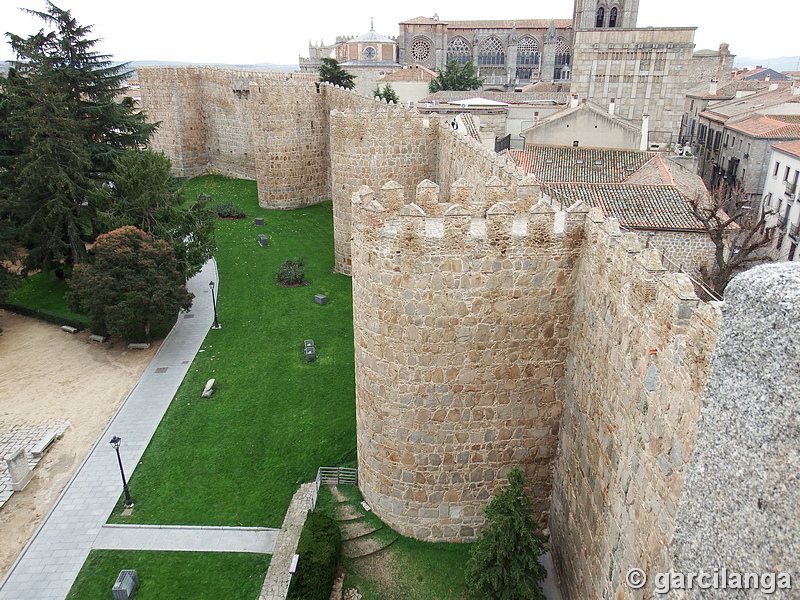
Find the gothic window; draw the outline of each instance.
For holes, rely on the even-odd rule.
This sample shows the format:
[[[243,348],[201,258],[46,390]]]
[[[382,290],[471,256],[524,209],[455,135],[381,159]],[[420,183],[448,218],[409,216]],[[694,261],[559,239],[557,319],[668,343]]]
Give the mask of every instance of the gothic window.
[[[517,55],[517,65],[538,65],[540,60],[539,45],[537,41],[533,38],[525,36],[519,41]]]
[[[559,38],[556,45],[555,58],[554,79],[568,79],[570,70],[569,66],[571,58],[570,53],[570,46],[563,38]]]
[[[499,38],[492,36],[485,40],[481,45],[478,57],[478,64],[488,66],[503,66],[505,63],[505,54],[503,45]]]
[[[618,10],[616,7],[613,7],[610,12],[609,21],[609,25],[608,23],[609,28],[613,28],[617,26]]]
[[[605,17],[605,11],[604,7],[598,7],[596,15],[596,23],[595,25],[598,29],[604,27]]]
[[[455,59],[460,66],[472,60],[472,52],[469,44],[463,37],[455,37],[448,43],[447,54],[447,63]]]
[[[416,63],[425,63],[432,55],[430,41],[424,38],[418,38],[411,44],[411,56]]]
[[[364,58],[368,59],[366,60],[371,60],[375,58],[376,54],[376,52],[375,48],[371,46],[367,46],[363,51]]]

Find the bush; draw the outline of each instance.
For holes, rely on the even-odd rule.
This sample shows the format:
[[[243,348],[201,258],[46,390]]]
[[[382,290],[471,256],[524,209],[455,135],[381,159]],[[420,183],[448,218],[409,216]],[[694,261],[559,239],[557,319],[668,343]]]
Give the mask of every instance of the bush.
[[[304,282],[304,257],[296,257],[291,259],[287,259],[278,269],[276,272],[276,279],[281,283],[285,285],[298,285]]]
[[[239,208],[231,202],[217,204],[216,208],[217,214],[219,218],[233,218],[237,219],[246,218],[246,214]]]
[[[339,560],[341,548],[341,537],[337,522],[320,513],[309,511],[306,521],[297,546],[297,552],[300,556],[297,569],[292,579],[286,600],[328,600],[336,574],[336,567]]]

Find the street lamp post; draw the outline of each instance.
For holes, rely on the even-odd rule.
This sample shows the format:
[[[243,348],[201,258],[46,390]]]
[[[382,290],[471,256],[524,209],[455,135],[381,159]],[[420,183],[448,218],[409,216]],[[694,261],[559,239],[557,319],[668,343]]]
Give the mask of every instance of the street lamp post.
[[[123,489],[125,497],[125,508],[132,508],[134,505],[129,492],[128,486],[124,472],[119,449],[121,441],[121,438],[114,436],[110,441],[110,443],[115,449],[119,465],[123,483]]]
[[[210,281],[209,286],[211,291],[212,299],[212,303],[214,314],[214,320],[213,329],[220,329],[221,327],[218,321],[216,306],[215,296],[214,292],[215,286],[214,281]]]

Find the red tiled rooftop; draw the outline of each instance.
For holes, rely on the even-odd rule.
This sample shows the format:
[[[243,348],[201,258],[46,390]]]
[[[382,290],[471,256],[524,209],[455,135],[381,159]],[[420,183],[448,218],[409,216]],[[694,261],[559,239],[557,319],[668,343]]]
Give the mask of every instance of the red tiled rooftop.
[[[728,125],[729,129],[743,133],[755,138],[800,138],[800,122],[793,119],[784,120],[775,116],[763,115],[755,115],[744,120]]]

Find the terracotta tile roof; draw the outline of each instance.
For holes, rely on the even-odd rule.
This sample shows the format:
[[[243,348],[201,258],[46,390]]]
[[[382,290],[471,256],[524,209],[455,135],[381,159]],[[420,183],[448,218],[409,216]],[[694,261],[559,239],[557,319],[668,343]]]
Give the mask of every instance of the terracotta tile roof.
[[[640,228],[701,231],[703,226],[691,215],[688,199],[708,192],[699,177],[660,153],[545,146],[533,146],[521,151],[509,151],[509,155],[518,165],[541,181],[545,191],[558,201],[567,206],[579,200],[600,208],[606,215],[618,218],[624,227]],[[602,161],[603,165],[596,165],[595,161]]]
[[[652,158],[652,154],[647,152],[552,146],[529,146],[524,150],[514,150],[509,153],[519,166],[542,182],[563,182],[612,183],[623,182]],[[603,164],[596,164],[599,160]]]
[[[725,122],[729,120],[740,120],[768,107],[776,106],[782,104],[795,104],[800,103],[800,96],[793,95],[789,86],[782,85],[774,90],[767,89],[742,98],[725,99],[712,104],[700,114],[705,118],[720,122]]]
[[[703,226],[692,216],[687,199],[674,187],[666,185],[647,186],[602,184],[596,185],[571,184],[546,184],[542,187],[567,207],[581,199],[591,206],[599,207],[606,216],[616,217],[624,227],[636,228],[701,231]]]
[[[515,26],[517,30],[528,29],[548,29],[552,20],[556,29],[572,29],[572,19],[520,19],[518,20],[485,20],[463,21],[446,21],[448,29],[510,29]]]
[[[401,26],[403,24],[437,24],[441,22],[436,19],[420,16],[409,20],[400,22]]]
[[[771,147],[782,152],[795,156],[800,158],[800,140],[794,140],[792,141],[782,142],[770,145]]]
[[[378,80],[382,82],[404,82],[417,81],[428,82],[436,78],[437,74],[433,71],[421,65],[412,65],[414,66],[405,67],[386,75]]]
[[[729,129],[740,132],[755,138],[784,138],[789,139],[796,138],[800,138],[800,121],[785,121],[774,116],[766,115],[755,115],[747,119],[727,125]]]

